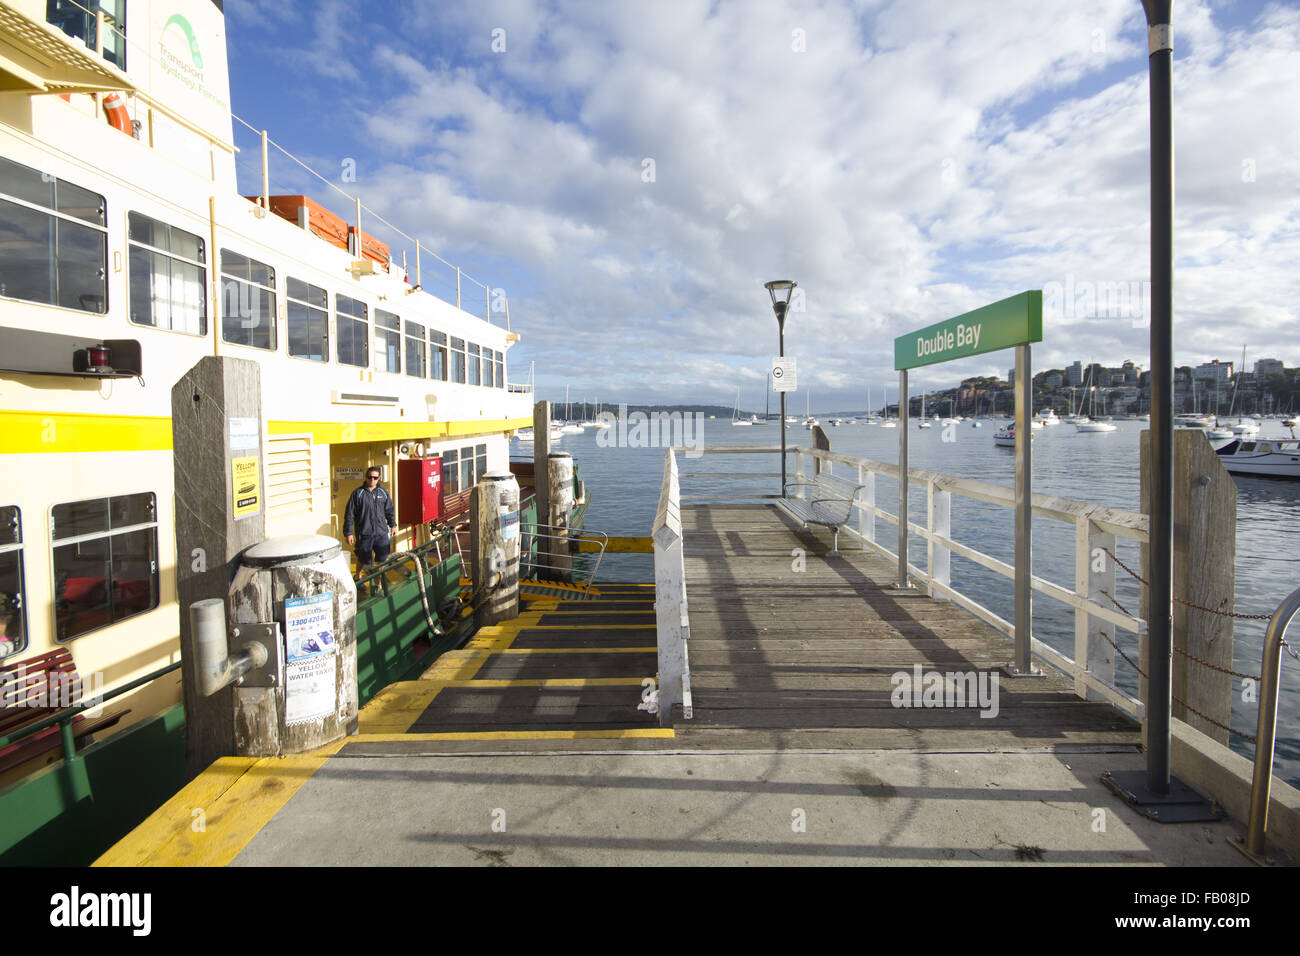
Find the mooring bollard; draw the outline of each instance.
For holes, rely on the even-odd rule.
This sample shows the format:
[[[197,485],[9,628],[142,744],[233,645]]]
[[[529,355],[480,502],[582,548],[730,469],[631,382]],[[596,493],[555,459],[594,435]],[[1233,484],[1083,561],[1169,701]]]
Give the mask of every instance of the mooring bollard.
[[[471,498],[471,548],[474,562],[473,579],[477,593],[476,622],[481,626],[515,618],[518,614],[520,546],[519,503],[520,495],[518,482],[512,474],[494,473],[483,476],[473,490]]]
[[[574,468],[572,456],[564,451],[548,455],[548,511],[545,528],[540,529],[547,537],[541,539],[546,545],[543,550],[549,553],[548,569],[556,579],[568,582],[572,580],[572,561],[569,546],[569,532],[571,515],[574,504]]]

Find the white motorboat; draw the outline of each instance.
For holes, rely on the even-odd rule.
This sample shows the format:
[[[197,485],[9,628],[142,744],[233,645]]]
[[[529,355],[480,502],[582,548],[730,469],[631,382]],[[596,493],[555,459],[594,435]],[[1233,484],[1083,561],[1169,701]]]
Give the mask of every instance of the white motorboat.
[[[1015,424],[1011,424],[1000,427],[995,434],[994,439],[995,446],[1003,447],[1010,447],[1014,448],[1016,439]]]
[[[1117,430],[1117,426],[1107,421],[1096,421],[1088,420],[1076,424],[1076,431],[1079,433],[1098,433],[1113,432]]]
[[[1220,459],[1230,473],[1255,476],[1300,479],[1300,441],[1265,440],[1261,441],[1236,439],[1217,449]]]
[[[1053,409],[1048,408],[1040,411],[1035,418],[1035,427],[1038,427],[1040,422],[1042,426],[1053,426],[1058,425],[1062,422]]]
[[[1252,419],[1243,417],[1235,424],[1230,427],[1232,433],[1236,436],[1244,438],[1252,438],[1256,436],[1260,429],[1259,424]]]

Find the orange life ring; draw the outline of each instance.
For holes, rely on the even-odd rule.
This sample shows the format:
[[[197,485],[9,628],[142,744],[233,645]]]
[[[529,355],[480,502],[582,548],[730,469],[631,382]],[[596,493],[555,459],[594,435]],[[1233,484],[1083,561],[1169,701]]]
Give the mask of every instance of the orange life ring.
[[[133,135],[132,122],[121,93],[116,92],[110,92],[103,98],[103,108],[110,125],[126,135]]]

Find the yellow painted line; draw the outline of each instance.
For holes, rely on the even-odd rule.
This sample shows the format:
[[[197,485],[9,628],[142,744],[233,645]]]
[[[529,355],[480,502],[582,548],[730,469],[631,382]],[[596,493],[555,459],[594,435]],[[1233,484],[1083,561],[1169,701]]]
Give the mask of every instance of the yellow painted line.
[[[656,630],[656,625],[647,624],[637,625],[607,625],[603,624],[581,625],[537,625],[529,625],[529,630],[558,631],[587,630]]]
[[[172,423],[169,416],[137,416],[34,411],[0,410],[0,432],[6,436],[5,453],[99,452],[104,451],[168,451],[172,449]],[[267,421],[269,435],[312,433],[315,443],[330,444],[422,438],[431,440],[511,431],[532,425],[532,419],[517,418],[476,421],[432,422],[325,422]]]
[[[267,423],[270,435],[311,433],[315,442],[328,444],[413,439],[435,439],[511,431],[532,425],[532,418],[516,418],[476,421],[432,422],[367,422],[271,421]]]
[[[224,866],[231,862],[272,819],[319,768],[351,738],[345,738],[306,754],[277,758],[225,758],[199,776],[94,863],[98,866]]]
[[[642,677],[518,679],[479,679],[448,681],[443,684],[447,687],[479,689],[530,688],[571,688],[617,686],[640,686],[645,679],[654,676],[648,674]]]
[[[643,647],[589,648],[585,647],[575,648],[518,648],[510,647],[497,650],[496,654],[505,655],[553,654],[618,653],[652,653],[658,651],[656,646]]]
[[[631,728],[621,730],[551,731],[499,731],[443,732],[408,734],[374,734],[349,738],[349,742],[364,743],[422,741],[531,740],[631,739],[673,739],[676,732],[671,728]]]
[[[0,410],[0,432],[5,435],[4,452],[18,454],[65,453],[127,451],[170,451],[172,447],[172,425],[170,417],[78,414]]]

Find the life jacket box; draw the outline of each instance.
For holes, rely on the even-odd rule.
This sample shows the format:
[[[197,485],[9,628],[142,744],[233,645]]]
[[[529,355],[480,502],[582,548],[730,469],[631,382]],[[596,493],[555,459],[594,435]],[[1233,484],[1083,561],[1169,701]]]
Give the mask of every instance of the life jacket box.
[[[349,246],[350,227],[346,221],[304,195],[269,196],[270,211],[296,225],[302,225],[300,210],[306,210],[306,228],[314,234],[340,249],[347,250]],[[252,202],[260,202],[260,196],[247,197]]]
[[[442,463],[439,457],[399,459],[397,463],[397,510],[399,524],[406,525],[424,523],[440,519],[442,515]]]
[[[361,235],[361,242],[360,253],[365,258],[387,267],[391,259],[390,247],[386,244],[371,236],[363,231]],[[347,233],[350,238],[355,235],[356,231],[355,227],[349,226]]]

